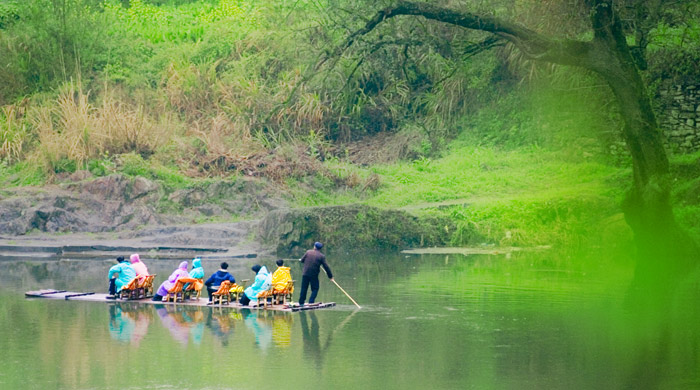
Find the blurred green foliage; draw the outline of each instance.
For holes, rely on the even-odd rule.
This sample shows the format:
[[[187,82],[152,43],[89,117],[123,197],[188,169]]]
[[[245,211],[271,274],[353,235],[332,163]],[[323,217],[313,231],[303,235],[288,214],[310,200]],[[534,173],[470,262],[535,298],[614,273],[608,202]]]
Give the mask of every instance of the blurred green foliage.
[[[700,5],[696,2],[690,2],[685,8],[670,15],[660,21],[651,32],[651,39],[647,49],[649,53],[649,77],[653,80],[662,80],[669,79],[681,83],[685,82],[692,83],[696,82],[700,76],[700,21],[698,17],[700,13]]]

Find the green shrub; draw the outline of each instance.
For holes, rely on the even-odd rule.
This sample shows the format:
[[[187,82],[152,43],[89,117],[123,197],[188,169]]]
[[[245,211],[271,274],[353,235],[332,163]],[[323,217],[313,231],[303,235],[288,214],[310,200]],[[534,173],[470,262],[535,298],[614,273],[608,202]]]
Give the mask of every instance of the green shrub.
[[[10,27],[14,23],[20,18],[19,13],[19,7],[17,1],[4,1],[0,3],[0,30]]]
[[[118,169],[123,173],[130,176],[137,176],[148,177],[150,176],[149,171],[150,168],[146,161],[139,155],[135,153],[129,153],[123,154],[117,157],[118,164],[117,165]]]
[[[98,0],[69,0],[63,1],[35,0],[17,3],[16,15],[20,21],[5,27],[0,37],[0,75],[2,79],[10,81],[9,86],[0,84],[0,104],[10,102],[23,94],[55,88],[59,83],[74,79],[91,80],[97,70],[103,66],[99,59],[106,50],[105,44],[108,40],[106,34],[106,26],[98,12]]]
[[[40,186],[46,184],[46,176],[43,167],[34,163],[23,161],[9,166],[5,161],[0,161],[0,183],[4,186]]]
[[[699,242],[700,242],[700,222],[700,205],[696,203],[692,205],[678,206],[674,207],[674,213],[680,225],[686,229],[690,234],[692,238]]]
[[[649,74],[652,80],[672,79],[676,82],[687,82],[694,83],[700,75],[700,21],[696,18],[677,18],[677,20],[663,19],[651,32],[650,42],[648,46],[649,68]],[[700,10],[700,5],[696,4],[688,5],[687,13],[697,15]]]
[[[58,160],[51,162],[53,173],[74,173],[77,168],[77,164],[75,160],[64,157]]]
[[[109,174],[114,170],[114,166],[113,162],[106,158],[100,159],[92,160],[88,161],[87,168],[93,175],[98,176],[105,176]]]
[[[117,156],[117,171],[133,177],[139,176],[158,181],[162,183],[169,190],[188,187],[193,185],[194,181],[181,174],[176,168],[164,166],[153,160],[145,160],[139,155],[135,153],[129,153]]]

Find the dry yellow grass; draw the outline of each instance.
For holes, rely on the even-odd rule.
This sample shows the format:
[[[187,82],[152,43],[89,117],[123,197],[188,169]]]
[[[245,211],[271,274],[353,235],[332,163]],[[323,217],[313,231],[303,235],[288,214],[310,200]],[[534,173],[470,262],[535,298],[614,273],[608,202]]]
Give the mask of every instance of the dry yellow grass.
[[[148,155],[153,153],[158,147],[167,143],[175,133],[171,130],[175,124],[167,115],[158,121],[148,116],[141,107],[131,107],[106,94],[98,107],[90,103],[88,94],[72,86],[60,94],[54,106],[35,108],[30,115],[31,123],[38,137],[39,145],[37,152],[50,168],[55,162],[65,159],[74,160],[78,165],[82,165],[90,159],[112,154],[131,152]]]
[[[0,116],[0,160],[4,160],[10,162],[18,161],[22,156],[24,146],[27,135],[26,124],[21,120],[24,112],[24,107],[16,105],[3,106]]]
[[[167,80],[165,81],[164,90],[170,104],[178,111],[190,117],[199,117],[205,114],[212,109],[217,99],[216,89],[214,88],[216,84],[216,63],[210,64],[200,67],[193,65],[179,66],[173,63],[168,66],[166,74]]]
[[[141,106],[137,107],[131,107],[108,96],[103,99],[102,106],[98,109],[95,118],[95,126],[96,132],[100,137],[96,139],[100,152],[116,154],[135,151],[141,154],[149,154],[154,152],[158,147],[166,144],[177,134],[178,122],[169,115],[163,115],[157,120],[150,117]]]
[[[188,136],[192,136],[199,140],[204,147],[197,157],[199,165],[210,173],[222,173],[230,169],[234,162],[246,159],[250,156],[262,152],[265,148],[252,136],[249,126],[241,121],[232,122],[223,112],[213,118],[195,122],[187,133]]]

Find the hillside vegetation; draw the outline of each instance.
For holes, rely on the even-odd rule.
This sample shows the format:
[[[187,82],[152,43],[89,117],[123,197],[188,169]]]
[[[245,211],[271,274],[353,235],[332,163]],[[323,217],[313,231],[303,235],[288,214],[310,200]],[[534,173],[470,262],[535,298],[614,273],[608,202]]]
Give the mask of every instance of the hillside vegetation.
[[[357,203],[451,217],[459,228],[452,235],[455,246],[475,244],[527,245],[605,241],[627,242],[630,234],[619,211],[623,193],[630,180],[629,159],[618,136],[622,125],[609,92],[595,77],[577,69],[546,66],[525,61],[511,47],[478,33],[406,20],[391,21],[431,30],[432,40],[398,34],[381,43],[366,42],[368,56],[340,56],[331,71],[314,74],[314,65],[360,23],[364,1],[350,2],[345,6],[310,1],[168,0],[39,0],[28,2],[0,0],[0,180],[3,186],[40,186],[65,181],[74,171],[85,170],[98,177],[118,172],[153,179],[172,190],[219,178],[256,177],[279,189],[296,206]],[[665,24],[657,27],[648,77],[680,77],[694,70],[688,59],[698,55],[698,44],[688,44],[684,34],[698,34],[698,26]],[[698,155],[674,156],[678,183],[674,202],[680,221],[700,238],[697,176],[688,175],[688,167],[697,167]],[[494,1],[493,13],[523,12]],[[537,13],[537,3],[522,2],[532,10],[522,13],[526,19]],[[677,58],[677,70],[666,70],[668,58]]]

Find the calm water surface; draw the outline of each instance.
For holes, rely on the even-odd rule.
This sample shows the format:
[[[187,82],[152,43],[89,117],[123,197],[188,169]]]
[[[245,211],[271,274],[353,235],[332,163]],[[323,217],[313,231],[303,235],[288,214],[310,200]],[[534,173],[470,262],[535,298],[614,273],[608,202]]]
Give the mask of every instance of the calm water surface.
[[[286,313],[143,305],[132,303],[98,303],[24,299],[23,291],[40,288],[58,288],[79,291],[105,291],[106,272],[111,263],[100,261],[70,261],[0,262],[0,389],[317,389],[700,389],[700,318],[696,284],[680,284],[666,304],[656,308],[629,299],[631,272],[575,269],[562,265],[551,252],[505,256],[423,256],[390,254],[379,257],[330,255],[329,260],[338,281],[364,308],[358,312],[336,287],[322,277],[319,300],[340,302],[335,309],[298,313]],[[158,273],[158,283],[177,266],[178,261],[144,259],[151,270]],[[232,260],[231,270],[238,279],[253,277],[249,267],[257,260]],[[219,267],[216,261],[203,261],[208,276]],[[292,264],[293,276],[300,281],[300,266]],[[274,270],[274,259],[257,259]]]

